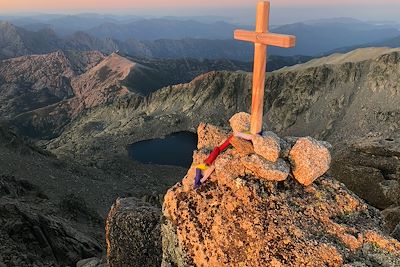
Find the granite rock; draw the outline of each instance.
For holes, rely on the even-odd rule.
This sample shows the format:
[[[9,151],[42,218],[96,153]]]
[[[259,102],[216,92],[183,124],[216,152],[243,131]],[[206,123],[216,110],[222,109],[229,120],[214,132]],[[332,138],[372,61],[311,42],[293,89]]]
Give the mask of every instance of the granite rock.
[[[250,114],[244,112],[240,112],[232,116],[230,120],[229,120],[231,128],[232,128],[233,132],[248,132],[250,129]]]
[[[273,181],[284,181],[288,176],[290,171],[290,167],[284,160],[280,159],[275,163],[266,160],[262,157],[258,155],[254,154],[243,158],[241,160],[247,171],[254,176],[264,180]]]
[[[251,141],[248,141],[237,137],[233,137],[231,140],[231,144],[234,148],[240,155],[245,156],[251,154],[255,152],[255,150]]]
[[[331,161],[331,156],[329,151],[326,146],[322,143],[310,137],[303,138],[299,138],[291,150],[289,156],[290,161],[292,165],[292,171],[295,179],[300,183],[306,186],[310,185],[318,178],[324,174],[329,170]]]
[[[280,145],[281,143],[280,139],[275,133],[271,132],[265,132],[261,135],[254,135],[252,142],[253,142],[254,148],[255,153],[261,156],[267,160],[272,162],[276,162],[279,158],[281,149]]]

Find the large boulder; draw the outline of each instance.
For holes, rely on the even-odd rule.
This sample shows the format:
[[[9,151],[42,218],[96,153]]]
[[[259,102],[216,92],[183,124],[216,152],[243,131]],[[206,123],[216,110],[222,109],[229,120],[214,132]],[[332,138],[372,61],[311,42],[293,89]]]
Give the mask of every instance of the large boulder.
[[[331,161],[331,156],[329,151],[325,144],[314,139],[310,137],[306,137],[304,138],[299,138],[293,147],[290,151],[289,156],[290,161],[292,165],[292,171],[295,178],[298,182],[306,186],[312,184],[316,179],[324,174],[329,170]]]
[[[116,199],[116,201],[109,213],[106,224],[106,231],[107,253],[108,263],[110,267],[124,267],[128,266],[132,267],[155,266],[160,266],[161,262],[161,245],[160,222],[161,215],[160,208],[135,198]]]
[[[292,177],[270,181],[259,177],[260,173],[244,163],[245,158],[262,158],[254,153],[244,157],[233,149],[228,149],[215,161],[216,171],[197,189],[193,189],[193,174],[195,166],[203,161],[207,154],[204,150],[195,151],[193,164],[184,179],[169,190],[165,196],[163,205],[162,236],[163,257],[162,266],[341,266],[345,264],[349,266],[368,266],[375,262],[380,266],[400,266],[400,243],[386,235],[382,227],[383,220],[378,210],[371,207],[333,178],[327,175],[322,176],[306,187],[298,182]],[[265,164],[260,168],[264,171],[272,168],[273,163],[263,159]],[[284,162],[284,158],[277,161]],[[207,148],[207,144],[202,145]]]
[[[329,177],[325,177],[314,184],[306,188],[290,179],[282,183],[266,181],[253,177],[238,177],[230,179],[214,176],[198,190],[186,189],[179,183],[168,192],[165,198],[163,213],[165,217],[163,228],[163,266],[335,266],[360,261],[364,263],[374,262],[376,258],[386,256],[383,266],[397,266],[400,262],[400,243],[385,235],[381,226],[382,220],[378,212],[367,205],[338,182]],[[376,248],[374,252],[367,252],[372,248]]]

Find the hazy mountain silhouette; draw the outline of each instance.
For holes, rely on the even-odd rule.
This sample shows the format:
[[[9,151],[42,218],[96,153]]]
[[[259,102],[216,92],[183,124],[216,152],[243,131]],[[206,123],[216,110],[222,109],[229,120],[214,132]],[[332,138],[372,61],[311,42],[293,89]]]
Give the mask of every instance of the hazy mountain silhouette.
[[[17,27],[8,22],[0,22],[0,59],[6,58],[10,58],[30,54],[39,54],[57,50],[63,46],[63,42],[52,30],[48,29],[43,29],[39,31],[35,32],[29,31],[22,28]]]
[[[180,57],[217,58],[226,57],[238,60],[251,60],[252,46],[248,44],[232,40],[233,30],[237,28],[253,28],[253,26],[243,26],[221,21],[206,22],[188,18],[183,19],[174,17],[151,19],[146,19],[130,16],[123,17],[119,16],[91,14],[82,14],[71,16],[59,16],[47,18],[43,17],[25,18],[10,18],[10,21],[16,21],[19,26],[31,31],[50,29],[58,35],[70,41],[75,46],[81,47],[85,46],[105,52],[111,52],[115,49],[137,56],[146,56],[172,58]],[[397,25],[369,23],[350,18],[333,18],[327,19],[306,21],[299,23],[271,27],[272,32],[291,34],[296,35],[298,40],[296,47],[292,49],[269,48],[270,54],[285,56],[298,55],[318,56],[343,47],[358,47],[368,44],[377,43],[394,38],[400,35]],[[83,32],[89,35],[84,36]]]
[[[231,39],[233,35],[233,31],[240,27],[250,28],[248,27],[235,25],[221,21],[212,23],[203,23],[192,20],[155,19],[147,19],[132,22],[128,24],[106,23],[86,31],[87,32],[92,35],[101,38],[111,38],[121,40],[135,39],[140,40],[174,39],[193,38],[216,39]]]
[[[346,47],[342,47],[329,51],[325,54],[327,55],[335,53],[346,53],[359,48],[376,47],[382,47],[395,48],[400,47],[400,36],[396,37],[377,42],[370,43],[366,43],[358,45],[350,46]]]
[[[297,54],[317,56],[340,47],[352,46],[382,41],[399,35],[399,31],[395,28],[383,28],[370,24],[355,21],[350,23],[345,21],[341,22],[325,20],[321,22],[312,24],[302,23],[297,23],[278,27],[273,30],[276,32],[297,35],[297,43],[295,48],[287,49],[271,48],[271,53],[281,55],[295,55]]]
[[[121,54],[124,54],[140,58],[158,58],[171,59],[184,58],[207,59],[228,59],[244,61],[251,61],[253,58],[253,46],[248,43],[240,42],[233,40],[220,40],[198,39],[190,38],[178,40],[170,39],[163,39],[152,41],[140,41],[133,39],[124,41],[108,38],[98,38],[90,35],[84,32],[77,32],[65,38],[58,37],[52,29],[44,29],[34,32],[15,26],[8,22],[0,22],[0,59],[12,58],[25,55],[50,53],[59,50],[91,51],[96,50],[108,54],[119,50]],[[298,61],[299,57],[295,57],[293,61]],[[304,62],[304,58],[300,61]]]

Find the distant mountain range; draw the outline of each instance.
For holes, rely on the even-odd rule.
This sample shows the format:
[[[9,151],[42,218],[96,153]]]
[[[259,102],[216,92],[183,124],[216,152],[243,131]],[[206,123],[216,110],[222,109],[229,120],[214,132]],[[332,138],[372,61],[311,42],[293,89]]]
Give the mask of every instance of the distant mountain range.
[[[137,57],[152,58],[179,58],[186,57],[202,59],[207,58],[211,59],[224,58],[245,61],[252,61],[252,44],[236,41],[232,39],[234,28],[254,28],[246,25],[237,25],[221,21],[205,22],[187,19],[168,18],[146,19],[135,17],[120,17],[93,15],[60,16],[52,17],[46,19],[28,18],[8,18],[12,23],[4,22],[0,24],[0,58],[6,58],[34,53],[44,53],[54,51],[58,49],[79,51],[98,50],[108,54],[118,50],[122,53]],[[341,47],[359,47],[372,44],[377,44],[400,36],[399,26],[394,24],[380,24],[368,23],[348,18],[330,19],[311,21],[271,27],[272,32],[297,35],[297,44],[295,48],[289,49],[270,48],[269,53],[273,55],[288,56],[298,55],[313,56],[324,55]]]
[[[325,54],[327,55],[335,53],[346,53],[359,48],[376,47],[382,47],[395,48],[400,47],[400,35],[396,37],[387,39],[382,41],[370,43],[366,43],[364,44],[351,46],[338,48],[330,51]]]
[[[228,23],[222,21],[211,23],[203,23],[192,20],[153,19],[144,19],[125,24],[111,23],[105,23],[85,31],[89,34],[99,38],[110,38],[125,41],[133,38],[139,40],[175,39],[193,38],[208,39],[231,39],[233,35],[234,30],[238,28],[251,28],[248,26],[241,26]]]
[[[122,41],[109,38],[101,39],[90,35],[84,32],[77,32],[70,36],[65,38],[58,37],[55,32],[50,29],[44,29],[34,32],[16,26],[8,22],[0,22],[0,59],[4,59],[33,54],[42,54],[54,52],[59,50],[68,51],[92,51],[96,50],[108,54],[119,51],[119,53],[138,58],[149,58],[172,59],[186,58],[201,59],[226,59],[244,61],[250,62],[253,58],[253,49],[251,44],[239,42],[232,40],[186,39],[177,40],[169,39],[163,39],[152,41],[139,41],[132,39]],[[306,61],[311,57],[303,56],[297,56],[291,59],[287,59],[279,58],[283,61],[299,63]]]
[[[307,55],[318,56],[339,47],[359,45],[369,43],[376,43],[388,39],[393,38],[400,35],[400,33],[398,29],[394,27],[383,27],[357,21],[353,22],[343,21],[345,22],[339,22],[335,20],[328,20],[326,21],[320,21],[319,23],[309,24],[309,22],[286,25],[274,29],[274,31],[281,33],[292,34],[297,36],[297,43],[295,48],[282,50],[277,48],[271,48],[271,53],[282,55],[294,55],[298,54]]]

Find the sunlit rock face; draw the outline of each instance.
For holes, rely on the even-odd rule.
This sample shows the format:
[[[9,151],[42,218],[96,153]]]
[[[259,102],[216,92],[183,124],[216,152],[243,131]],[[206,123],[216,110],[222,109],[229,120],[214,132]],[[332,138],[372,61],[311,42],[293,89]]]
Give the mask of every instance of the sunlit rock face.
[[[199,133],[199,150],[195,152],[193,164],[184,179],[169,190],[164,199],[163,212],[164,219],[161,226],[163,253],[163,266],[337,266],[378,262],[383,266],[396,266],[400,264],[400,243],[384,234],[382,226],[383,222],[378,211],[368,205],[333,178],[324,173],[329,167],[330,155],[325,144],[312,139],[285,138],[280,142],[281,147],[280,158],[274,163],[253,152],[246,156],[232,147],[222,153],[215,162],[215,172],[197,189],[193,189],[193,173],[197,165],[203,162],[215,145],[220,143],[229,135],[226,131],[213,126],[201,125]],[[299,172],[298,177],[304,174],[308,180],[294,178],[293,169],[305,165],[312,174]],[[320,169],[316,172],[308,162],[326,162],[315,167]],[[299,151],[302,147],[304,152],[303,157]],[[291,154],[292,164],[288,163]],[[261,177],[265,174],[270,178]]]

